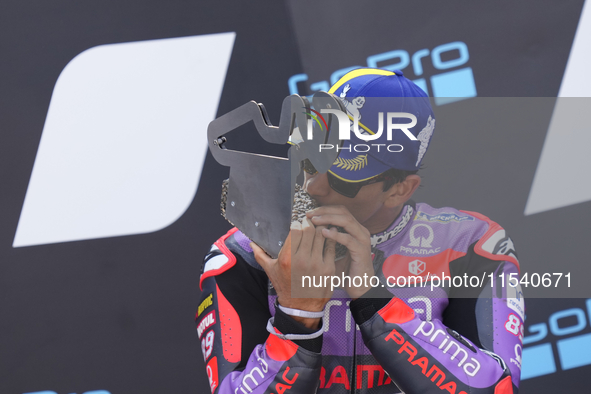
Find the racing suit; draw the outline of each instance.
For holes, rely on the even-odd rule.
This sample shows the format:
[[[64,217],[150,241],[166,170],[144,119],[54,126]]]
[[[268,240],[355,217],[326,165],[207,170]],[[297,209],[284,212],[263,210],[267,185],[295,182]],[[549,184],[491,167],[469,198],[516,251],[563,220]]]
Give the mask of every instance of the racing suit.
[[[320,337],[275,307],[276,294],[265,273],[255,260],[247,238],[238,229],[232,229],[215,243],[204,261],[200,282],[202,294],[196,317],[197,328],[212,393],[228,394],[267,393],[396,393],[400,390],[407,394],[420,393],[517,393],[520,378],[524,307],[520,286],[510,287],[510,278],[518,275],[518,263],[512,241],[500,226],[481,214],[446,208],[437,209],[410,201],[384,233],[372,235],[373,264],[381,284],[368,291],[367,296],[352,301],[343,289],[336,289],[326,307]],[[299,334],[298,339],[288,340],[283,334]],[[432,288],[436,276],[444,280]],[[409,278],[409,284],[402,283],[402,277]]]

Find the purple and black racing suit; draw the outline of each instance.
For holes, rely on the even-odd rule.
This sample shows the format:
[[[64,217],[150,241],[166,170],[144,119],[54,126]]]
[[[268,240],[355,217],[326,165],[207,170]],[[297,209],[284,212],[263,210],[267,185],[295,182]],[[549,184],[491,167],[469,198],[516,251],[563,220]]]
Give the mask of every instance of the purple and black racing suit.
[[[212,393],[227,394],[270,393],[398,393],[401,389],[404,393],[499,394],[517,393],[520,378],[524,307],[520,288],[509,285],[518,273],[518,263],[512,241],[500,226],[483,215],[447,208],[436,209],[424,204],[409,202],[395,221],[385,232],[371,236],[374,266],[381,283],[369,291],[365,297],[352,301],[342,289],[337,289],[325,308],[322,335],[318,336],[275,307],[276,294],[265,273],[255,260],[247,238],[235,228],[214,243],[205,259],[200,281],[202,294],[196,318],[197,328]],[[288,340],[281,334],[299,334],[298,339]],[[272,318],[272,334],[267,330],[268,321]]]

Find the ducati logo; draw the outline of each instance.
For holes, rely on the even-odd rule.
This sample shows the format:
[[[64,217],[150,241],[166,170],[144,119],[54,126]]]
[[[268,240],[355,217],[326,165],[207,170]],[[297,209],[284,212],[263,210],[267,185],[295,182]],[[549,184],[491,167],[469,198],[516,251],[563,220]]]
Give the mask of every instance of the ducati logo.
[[[414,260],[409,263],[409,272],[414,275],[419,275],[423,273],[425,271],[426,267],[426,263],[422,261],[418,260]]]

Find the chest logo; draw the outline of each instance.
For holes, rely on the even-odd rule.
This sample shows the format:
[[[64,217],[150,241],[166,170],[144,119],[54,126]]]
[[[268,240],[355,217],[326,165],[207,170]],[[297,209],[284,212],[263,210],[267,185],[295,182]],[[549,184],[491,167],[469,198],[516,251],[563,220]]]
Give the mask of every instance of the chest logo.
[[[431,245],[434,239],[434,233],[432,228],[426,224],[420,223],[413,226],[410,231],[410,241],[409,246],[421,247],[426,248],[431,248]],[[418,238],[415,234],[416,230],[421,227],[427,228],[428,233],[427,237],[419,235]]]
[[[409,262],[409,272],[414,275],[419,275],[423,273],[425,271],[426,267],[426,263],[422,261],[418,260],[414,260],[414,261]]]

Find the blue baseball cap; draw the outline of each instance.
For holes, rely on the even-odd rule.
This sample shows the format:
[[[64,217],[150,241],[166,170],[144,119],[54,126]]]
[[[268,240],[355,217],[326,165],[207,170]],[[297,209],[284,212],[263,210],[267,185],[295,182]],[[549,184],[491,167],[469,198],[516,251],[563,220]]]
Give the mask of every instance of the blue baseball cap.
[[[329,172],[338,178],[348,182],[360,182],[378,175],[391,168],[410,171],[418,170],[431,139],[435,124],[435,118],[429,99],[424,91],[406,77],[398,70],[392,71],[370,68],[360,68],[346,74],[332,86],[329,92],[341,98],[351,121],[351,136],[349,140],[344,141],[338,156]],[[416,125],[405,130],[397,129],[387,132],[388,124],[387,113],[410,113],[416,117]],[[356,116],[358,120],[358,131],[373,140],[360,139],[353,130],[353,120]],[[394,124],[412,124],[412,119],[407,117],[392,118],[390,122]],[[382,135],[371,137],[379,133],[380,122],[382,126]],[[417,140],[408,138],[411,133]]]

